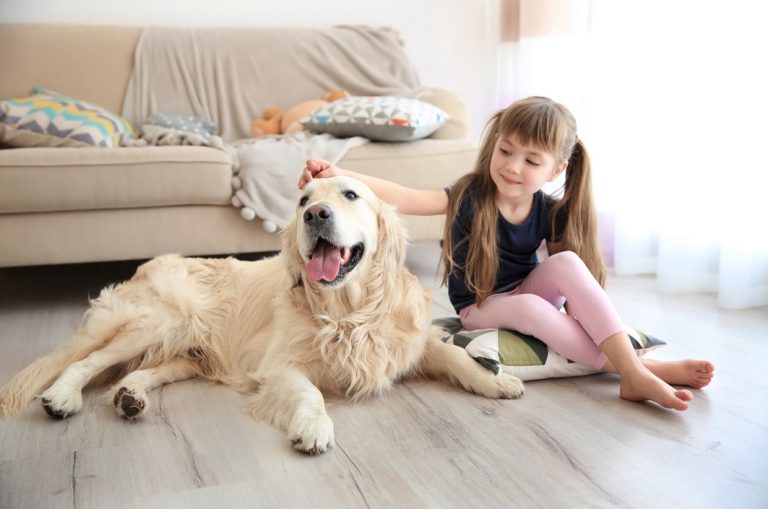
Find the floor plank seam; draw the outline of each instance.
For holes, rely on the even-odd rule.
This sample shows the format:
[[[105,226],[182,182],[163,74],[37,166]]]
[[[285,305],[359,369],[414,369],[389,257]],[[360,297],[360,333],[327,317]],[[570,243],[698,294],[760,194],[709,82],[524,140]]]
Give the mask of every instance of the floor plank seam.
[[[182,430],[172,424],[165,413],[164,398],[166,392],[167,386],[163,386],[159,389],[158,406],[158,415],[163,423],[169,428],[176,441],[181,443],[189,465],[192,471],[192,482],[197,489],[207,485],[204,481],[197,463],[194,450],[191,443]]]
[[[76,492],[77,484],[76,474],[77,456],[77,450],[73,451],[72,472],[71,476],[72,492],[72,507],[75,508],[77,507],[77,490]]]
[[[357,491],[362,498],[366,508],[370,509],[371,505],[369,503],[366,496],[359,483],[354,473],[350,469],[348,471]],[[349,454],[344,448],[337,440],[336,445],[338,448],[357,471],[358,475],[362,473],[359,467]]]

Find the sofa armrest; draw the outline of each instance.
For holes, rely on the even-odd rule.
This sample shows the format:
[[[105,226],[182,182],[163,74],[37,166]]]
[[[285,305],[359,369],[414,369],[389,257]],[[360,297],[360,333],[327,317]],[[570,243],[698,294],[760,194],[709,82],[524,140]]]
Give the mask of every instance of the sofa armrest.
[[[427,102],[443,110],[449,115],[449,119],[444,125],[429,137],[431,139],[466,139],[470,137],[470,131],[468,125],[469,118],[468,109],[464,102],[454,93],[446,90],[430,88],[420,91],[416,96],[417,99]]]

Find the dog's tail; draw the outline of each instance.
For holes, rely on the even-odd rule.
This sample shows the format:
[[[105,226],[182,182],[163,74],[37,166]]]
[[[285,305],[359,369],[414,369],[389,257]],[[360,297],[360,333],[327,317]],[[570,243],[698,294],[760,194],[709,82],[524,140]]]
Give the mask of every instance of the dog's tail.
[[[102,298],[106,296],[103,292],[101,297],[92,303],[98,306],[90,309],[84,317],[85,325],[77,331],[71,341],[52,352],[36,360],[16,375],[0,389],[0,418],[9,417],[23,408],[46,388],[71,364],[83,359],[109,342],[130,319],[130,309],[104,307]]]

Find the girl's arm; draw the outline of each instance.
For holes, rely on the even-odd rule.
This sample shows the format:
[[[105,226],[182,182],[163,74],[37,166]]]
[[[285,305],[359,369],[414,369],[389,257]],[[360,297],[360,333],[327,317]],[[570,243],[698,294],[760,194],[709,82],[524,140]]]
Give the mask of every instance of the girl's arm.
[[[327,161],[319,159],[309,159],[298,183],[301,190],[307,183],[316,178],[324,178],[342,175],[357,179],[369,186],[380,199],[396,207],[399,213],[409,215],[438,215],[447,213],[448,197],[444,190],[425,190],[410,188],[382,179],[340,168]]]

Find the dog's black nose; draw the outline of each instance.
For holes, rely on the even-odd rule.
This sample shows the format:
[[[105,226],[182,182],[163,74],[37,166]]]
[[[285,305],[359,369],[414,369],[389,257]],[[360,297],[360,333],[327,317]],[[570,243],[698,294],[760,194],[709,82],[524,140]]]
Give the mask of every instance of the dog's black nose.
[[[331,209],[324,205],[315,205],[308,208],[303,215],[304,222],[310,224],[326,224],[332,222],[333,218],[333,214]]]

